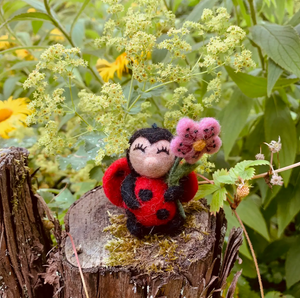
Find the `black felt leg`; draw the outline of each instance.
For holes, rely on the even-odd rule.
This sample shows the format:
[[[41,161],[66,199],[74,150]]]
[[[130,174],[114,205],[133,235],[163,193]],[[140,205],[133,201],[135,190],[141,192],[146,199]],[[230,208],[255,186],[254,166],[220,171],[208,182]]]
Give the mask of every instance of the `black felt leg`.
[[[167,224],[155,227],[155,231],[153,232],[158,233],[167,234],[173,236],[174,236],[180,233],[181,231],[181,229],[184,223],[184,219],[182,218],[178,212],[177,212],[173,219],[169,222]]]
[[[138,238],[142,238],[150,233],[150,229],[145,227],[140,223],[136,220],[136,218],[134,214],[128,210],[126,210],[127,218],[127,227],[130,233]]]

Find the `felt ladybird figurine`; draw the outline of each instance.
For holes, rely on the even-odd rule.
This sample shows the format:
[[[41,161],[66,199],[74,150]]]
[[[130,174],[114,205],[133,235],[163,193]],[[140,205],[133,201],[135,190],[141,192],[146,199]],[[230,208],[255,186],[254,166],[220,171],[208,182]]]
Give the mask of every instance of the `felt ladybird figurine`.
[[[166,180],[167,176],[175,161],[175,156],[170,149],[170,143],[174,136],[166,129],[156,127],[140,129],[133,134],[129,141],[130,146],[127,152],[127,157],[115,161],[106,171],[103,178],[103,185],[104,191],[109,200],[115,205],[126,209],[127,219],[127,227],[130,233],[140,239],[146,235],[155,233],[172,234],[177,233],[184,221],[177,209],[176,201],[187,202],[193,198],[198,189],[198,185],[197,178],[194,172],[180,179],[179,185],[168,187]]]

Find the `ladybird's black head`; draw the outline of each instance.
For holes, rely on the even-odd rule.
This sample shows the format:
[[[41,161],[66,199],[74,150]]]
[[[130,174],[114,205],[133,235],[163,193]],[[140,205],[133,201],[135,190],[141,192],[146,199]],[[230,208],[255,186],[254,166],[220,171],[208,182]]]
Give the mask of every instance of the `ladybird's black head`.
[[[129,141],[130,146],[138,137],[142,137],[146,139],[151,143],[149,144],[153,144],[161,140],[166,140],[170,142],[172,140],[173,136],[171,132],[169,130],[162,128],[157,127],[155,123],[152,128],[144,128],[137,131],[132,135]]]

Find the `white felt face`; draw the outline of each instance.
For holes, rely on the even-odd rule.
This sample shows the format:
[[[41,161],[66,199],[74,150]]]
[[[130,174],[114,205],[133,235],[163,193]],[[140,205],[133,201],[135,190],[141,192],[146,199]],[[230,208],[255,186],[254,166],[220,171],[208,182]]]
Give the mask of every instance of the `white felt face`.
[[[159,178],[165,175],[171,168],[174,163],[175,157],[172,153],[170,149],[170,142],[166,140],[161,140],[153,144],[152,144],[146,139],[142,137],[138,137],[131,145],[129,155],[131,164],[137,173],[143,176],[151,178]]]

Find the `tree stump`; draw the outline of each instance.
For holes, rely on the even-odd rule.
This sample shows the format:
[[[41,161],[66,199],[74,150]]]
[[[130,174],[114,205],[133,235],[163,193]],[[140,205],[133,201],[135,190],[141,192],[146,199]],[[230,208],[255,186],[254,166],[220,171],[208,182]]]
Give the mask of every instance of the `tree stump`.
[[[165,238],[158,239],[158,244],[152,246],[150,250],[142,249],[144,257],[136,253],[134,258],[140,259],[143,264],[136,263],[133,259],[129,265],[110,267],[108,260],[110,256],[104,246],[114,237],[111,233],[102,231],[110,225],[109,216],[122,213],[122,209],[118,208],[111,204],[105,196],[102,187],[90,191],[71,206],[65,218],[66,231],[71,234],[77,248],[79,259],[87,286],[89,297],[113,298],[117,297],[124,298],[141,298],[152,297],[187,298],[208,297],[211,292],[214,297],[220,297],[220,292],[226,284],[226,279],[230,272],[237,256],[238,249],[242,242],[242,233],[240,229],[233,230],[228,243],[228,248],[225,254],[223,263],[221,265],[221,255],[226,227],[226,220],[222,211],[216,217],[211,215],[204,199],[197,203],[193,203],[186,209],[188,216],[187,221],[193,220],[193,227],[184,227],[184,233],[168,239],[175,242],[177,246],[174,253],[175,259],[171,262],[173,269],[168,268],[170,261],[166,262],[166,258],[158,253],[159,247]],[[65,280],[63,289],[64,297],[85,297],[76,259],[70,240],[67,238],[63,246]],[[153,264],[160,265],[158,272],[152,271]],[[133,236],[127,235],[128,242],[132,241]],[[232,287],[236,286],[237,277]]]
[[[38,198],[31,192],[31,184],[29,172],[27,165],[28,151],[24,149],[11,147],[13,148],[0,150],[0,297],[6,298],[29,297],[27,298],[41,297],[45,298],[52,297],[52,286],[44,284],[41,273],[45,272],[46,258],[46,254],[50,250],[52,242],[50,237],[50,233],[45,230],[42,222],[43,214],[42,207]]]
[[[239,248],[242,242],[242,230],[238,228],[231,231],[223,258],[221,257],[226,227],[226,221],[223,211],[215,216],[211,215],[205,201],[193,202],[186,207],[187,223],[182,232],[175,237],[161,236],[153,236],[143,241],[137,240],[122,228],[122,210],[112,205],[105,196],[102,187],[97,187],[87,193],[71,206],[65,218],[66,232],[70,234],[74,240],[88,292],[90,298],[185,298],[219,298],[227,285],[226,280],[236,260]],[[0,150],[0,297],[7,298],[46,298],[50,297],[65,298],[81,298],[86,297],[73,249],[70,242],[40,196],[34,194],[31,189],[31,179],[27,165],[28,152],[24,148],[13,148]],[[49,232],[43,225],[43,219],[46,215],[54,225],[53,231],[58,245],[53,249]],[[240,271],[234,278],[227,292],[226,298],[232,298]],[[110,252],[104,248],[110,246]]]

